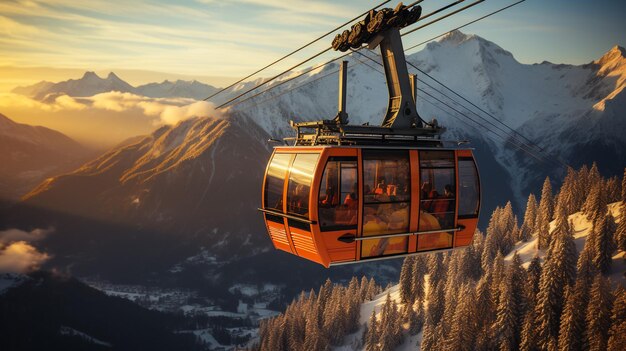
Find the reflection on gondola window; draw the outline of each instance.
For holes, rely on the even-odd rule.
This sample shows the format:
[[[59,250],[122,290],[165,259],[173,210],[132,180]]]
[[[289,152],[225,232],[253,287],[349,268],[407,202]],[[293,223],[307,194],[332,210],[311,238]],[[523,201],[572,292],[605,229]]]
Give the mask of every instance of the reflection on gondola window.
[[[318,209],[319,207],[319,218],[321,230],[325,231],[356,228],[357,223],[358,203],[357,168],[356,158],[340,157],[330,158],[324,171],[320,187]]]
[[[265,208],[283,212],[283,192],[286,174],[293,155],[294,154],[282,154],[278,153],[273,156],[266,175],[265,194]]]
[[[421,151],[419,156],[420,160],[420,231],[453,228],[455,216],[454,216],[456,205],[455,201],[456,185],[454,169],[454,153],[451,151]]]
[[[309,200],[311,183],[319,155],[317,154],[296,154],[295,159],[290,170],[287,199],[287,212],[291,214],[299,215],[307,218],[309,214]]]

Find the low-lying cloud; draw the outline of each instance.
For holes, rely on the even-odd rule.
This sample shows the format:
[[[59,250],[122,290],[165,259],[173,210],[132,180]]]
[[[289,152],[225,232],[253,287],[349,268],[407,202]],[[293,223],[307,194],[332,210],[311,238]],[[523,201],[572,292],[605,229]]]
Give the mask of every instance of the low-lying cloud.
[[[122,113],[130,111],[154,118],[153,124],[175,124],[183,120],[193,117],[216,116],[220,115],[212,103],[188,98],[153,98],[127,93],[112,91],[106,93],[102,93],[89,97],[73,97],[66,95],[53,96],[40,101],[23,95],[12,93],[0,94],[0,108],[27,108],[35,111],[50,112],[77,111],[92,109]]]
[[[47,97],[41,101],[25,96],[12,93],[0,94],[0,113],[17,122],[44,126],[61,132],[84,144],[98,148],[105,149],[118,144],[128,138],[148,134],[163,125],[172,125],[192,117],[221,117],[221,113],[215,109],[213,103],[186,98],[153,98],[133,94],[112,91],[88,97],[72,97],[64,94]]]
[[[38,268],[51,257],[47,254],[39,251],[30,243],[41,240],[53,230],[49,229],[47,230],[41,229],[36,229],[29,232],[16,229],[8,229],[10,230],[0,231],[0,273],[26,273]]]

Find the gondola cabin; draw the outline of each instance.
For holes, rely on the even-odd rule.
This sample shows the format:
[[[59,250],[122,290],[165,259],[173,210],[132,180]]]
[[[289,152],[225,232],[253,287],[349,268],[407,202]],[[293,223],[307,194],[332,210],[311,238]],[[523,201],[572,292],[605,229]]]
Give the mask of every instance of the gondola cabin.
[[[276,248],[327,266],[387,258],[470,246],[477,225],[480,203],[480,194],[478,172],[471,150],[432,148],[324,146],[320,147],[276,147],[267,167],[264,181],[262,210],[269,235]]]
[[[400,3],[396,8],[370,12],[365,19],[335,38],[333,48],[341,51],[367,44],[370,49],[380,47],[389,96],[388,108],[380,126],[349,124],[346,106],[347,61],[342,62],[339,72],[338,115],[332,120],[292,123],[297,135],[284,141],[292,140],[294,145],[275,147],[266,169],[262,193],[262,211],[269,236],[276,248],[329,267],[333,265],[376,260],[465,247],[471,244],[478,220],[480,204],[480,187],[477,167],[471,150],[457,148],[460,143],[453,141],[454,147],[446,147],[440,136],[446,130],[435,121],[425,122],[416,111],[417,77],[408,73],[399,30],[417,20],[422,12],[419,6],[410,9]]]

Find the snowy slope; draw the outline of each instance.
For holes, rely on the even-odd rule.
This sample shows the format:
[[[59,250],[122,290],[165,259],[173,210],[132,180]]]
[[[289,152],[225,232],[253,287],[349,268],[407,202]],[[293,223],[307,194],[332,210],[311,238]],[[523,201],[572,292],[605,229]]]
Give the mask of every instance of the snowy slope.
[[[378,295],[371,301],[363,303],[361,307],[360,323],[363,325],[367,324],[373,310],[379,315],[380,311],[386,300],[387,294],[398,304],[400,310],[403,306],[400,300],[399,284],[393,286],[388,290],[384,291]],[[524,268],[528,266],[530,262],[536,255],[540,257],[542,261],[545,256],[544,250],[537,250],[537,239],[533,237],[533,240],[517,243],[509,255],[504,258],[505,262],[510,262],[515,252],[517,251],[523,263]],[[591,229],[591,224],[580,211],[568,217],[574,224],[576,249],[580,252],[583,249],[585,241]],[[626,252],[620,251],[613,256],[612,273],[609,278],[616,284],[626,287],[626,259],[625,261]],[[357,338],[359,341],[362,336],[364,328],[362,326],[357,332],[347,336],[344,340],[344,346],[334,348],[335,351],[344,351],[353,350],[352,346]],[[415,350],[419,350],[419,346],[415,346],[421,339],[422,331],[418,334],[410,337],[406,337],[404,343],[397,348],[396,351]],[[619,203],[612,203],[608,207],[615,219],[619,219]],[[551,231],[555,228],[555,220],[550,223]],[[424,284],[427,289],[429,284]],[[425,279],[429,279],[426,275]]]
[[[189,81],[177,80],[173,82],[166,80],[161,83],[151,83],[139,86],[136,89],[136,93],[144,96],[156,98],[173,97],[194,98],[192,99],[201,100],[209,96],[217,90],[217,88],[197,81]]]

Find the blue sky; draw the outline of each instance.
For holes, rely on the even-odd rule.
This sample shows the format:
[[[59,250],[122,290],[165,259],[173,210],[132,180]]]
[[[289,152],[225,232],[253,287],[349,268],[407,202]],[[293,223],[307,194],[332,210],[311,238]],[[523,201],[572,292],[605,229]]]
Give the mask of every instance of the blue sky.
[[[116,70],[125,69],[146,70],[190,75],[238,77],[255,70],[380,2],[367,0],[332,1],[282,0],[192,0],[181,1],[116,0],[0,0],[0,66],[24,67],[37,66],[99,70],[107,69]],[[466,33],[474,33],[494,42],[511,52],[520,62],[531,63],[547,60],[557,63],[586,63],[598,58],[616,44],[626,46],[626,1],[528,0],[523,3],[492,17],[463,29]],[[500,0],[488,0],[467,11],[405,38],[405,48],[513,2]],[[315,53],[328,46],[332,36],[317,45],[285,62],[283,68]],[[427,0],[423,4],[425,14],[453,0]],[[327,60],[335,54],[330,53],[319,60]],[[397,2],[393,1],[386,6],[394,7]]]

